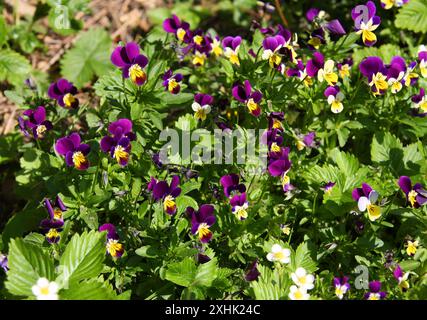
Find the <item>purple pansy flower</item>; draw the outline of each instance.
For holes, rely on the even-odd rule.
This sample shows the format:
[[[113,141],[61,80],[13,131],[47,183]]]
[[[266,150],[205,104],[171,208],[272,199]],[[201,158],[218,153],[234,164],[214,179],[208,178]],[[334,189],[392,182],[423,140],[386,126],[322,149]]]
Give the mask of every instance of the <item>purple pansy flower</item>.
[[[240,177],[236,174],[229,174],[231,175],[226,175],[221,177],[220,180],[220,184],[221,184],[223,188],[224,194],[226,197],[230,197],[235,192],[243,193],[246,191],[246,187],[243,183],[239,183]]]
[[[405,78],[405,73],[407,69],[405,60],[401,57],[400,56],[396,56],[394,57],[393,57],[388,67],[387,74],[388,84],[391,88],[392,93],[396,93],[400,91],[405,83],[404,76]]]
[[[342,101],[343,101],[345,97],[343,93],[341,92],[339,87],[337,85],[333,86],[330,86],[325,89],[324,94],[324,95],[327,99],[328,104],[331,106],[331,111],[334,113],[338,113],[342,112],[343,108],[343,104]]]
[[[263,41],[262,45],[263,47],[262,59],[264,60],[268,60],[271,67],[275,68],[279,66],[282,60],[282,58],[279,52],[281,48],[285,45],[286,41],[284,37],[281,35],[276,35],[274,36],[266,37]]]
[[[305,135],[302,135],[301,138],[297,140],[297,149],[300,151],[304,149],[305,147],[308,148],[312,148],[316,147],[316,140],[315,142],[316,133],[314,132],[310,132]]]
[[[335,289],[335,293],[337,297],[341,300],[350,288],[350,285],[348,281],[350,279],[346,276],[342,276],[344,277],[335,277],[333,281],[333,285]]]
[[[249,205],[246,198],[246,194],[245,192],[243,193],[234,195],[230,200],[230,204],[232,207],[232,212],[236,217],[237,219],[241,220],[245,220],[248,216],[247,210]]]
[[[22,118],[24,117],[19,117],[18,120],[21,131],[27,136],[29,135],[28,131],[31,131],[35,139],[43,139],[47,131],[51,130],[53,127],[52,123],[46,119],[46,109],[42,106],[38,106],[35,110],[29,109],[23,112],[23,115],[27,117],[27,119]]]
[[[81,139],[78,133],[72,133],[71,135],[58,139],[55,145],[55,149],[58,154],[64,156],[67,166],[73,166],[79,170],[86,170],[89,168],[90,164],[87,156],[90,151],[90,146],[87,144],[81,144]]]
[[[411,179],[407,176],[401,176],[398,181],[398,184],[402,191],[405,193],[407,200],[413,208],[418,208],[426,203],[427,203],[427,192],[420,183],[416,183],[413,187],[412,184]]]
[[[214,214],[214,206],[209,204],[203,204],[197,211],[190,207],[187,208],[187,212],[191,218],[191,225],[192,223],[191,231],[193,235],[198,235],[199,239],[202,243],[206,243],[210,241],[212,237],[212,233],[209,228],[217,221]]]
[[[226,36],[222,41],[222,45],[224,49],[224,56],[228,58],[231,63],[239,66],[240,65],[240,61],[238,55],[238,53],[242,39],[240,36],[233,37],[229,36]]]
[[[195,119],[202,121],[203,121],[207,118],[207,114],[209,114],[210,113],[213,102],[213,97],[210,95],[201,93],[197,93],[194,97],[194,101],[192,105],[192,108],[195,113],[194,115]]]
[[[172,17],[164,20],[163,23],[163,28],[166,32],[175,34],[176,38],[182,41],[184,41],[185,36],[190,27],[190,25],[186,22],[180,20],[176,15],[172,15]]]
[[[418,53],[419,66],[421,74],[424,78],[427,78],[427,49],[425,45],[421,45],[419,48]]]
[[[325,59],[324,61],[324,56],[320,52],[316,52],[313,54],[313,58],[307,61],[306,69],[307,75],[311,77],[312,78],[316,77],[320,69],[322,69],[324,65]]]
[[[0,266],[4,271],[6,274],[9,270],[8,263],[8,259],[6,255],[0,253]]]
[[[354,21],[355,25],[356,33],[361,34],[363,43],[367,46],[372,46],[377,42],[377,38],[374,32],[378,27],[380,25],[381,21],[380,17],[376,16],[376,7],[373,1],[369,1],[364,5],[358,5],[352,10],[351,15]]]
[[[338,19],[334,19],[326,23],[325,25],[326,31],[327,29],[329,33],[334,35],[341,36],[346,34],[346,32],[342,25]]]
[[[173,72],[170,68],[163,76],[163,83],[162,83],[166,90],[173,94],[178,94],[180,91],[180,84],[178,84],[182,81],[183,77],[181,73],[176,73],[178,74],[173,75]]]
[[[284,112],[271,112],[268,116],[268,126],[269,130],[276,129],[282,131],[283,131],[283,127],[282,122],[284,119]]]
[[[134,42],[130,42],[124,46],[118,46],[112,53],[111,58],[111,62],[122,70],[122,76],[126,79],[130,77],[133,83],[139,86],[143,85],[146,82],[147,76],[144,70],[143,70],[148,63],[148,58],[140,53],[140,48],[138,44]]]
[[[377,192],[373,190],[371,186],[363,182],[361,188],[355,188],[352,192],[352,196],[354,200],[358,202],[358,207],[361,212],[368,211],[368,216],[371,221],[374,221],[381,217],[381,208],[375,204],[377,201],[379,196]]]
[[[381,4],[382,8],[388,10],[394,7],[392,6],[399,7],[400,7],[409,2],[409,0],[381,0]]]
[[[63,203],[58,195],[53,206],[49,199],[44,199],[44,204],[49,214],[49,219],[43,219],[40,223],[40,227],[43,234],[45,234],[46,239],[50,244],[57,243],[60,239],[60,233],[64,224],[63,214],[67,209]]]
[[[124,118],[111,123],[108,128],[108,130],[111,136],[104,136],[100,142],[100,146],[102,151],[106,153],[110,153],[111,157],[116,159],[118,163],[122,166],[126,166],[128,164],[131,148],[130,142],[136,139],[135,135],[132,131],[132,121],[128,119]]]
[[[51,99],[55,99],[61,107],[70,108],[76,109],[79,105],[79,100],[75,96],[77,93],[77,88],[70,82],[62,78],[57,81],[51,84],[48,89],[48,95]]]
[[[425,94],[425,89],[421,87],[420,92],[421,93],[412,96],[411,99],[413,105],[412,109],[413,115],[423,117],[427,115],[427,98]]]
[[[310,50],[317,50],[320,46],[321,45],[326,43],[325,36],[325,32],[323,28],[320,28],[316,29],[311,33],[310,38],[308,42],[308,46]]]
[[[381,58],[374,56],[365,58],[360,64],[359,67],[361,73],[367,78],[372,91],[375,94],[383,94],[388,87],[387,76],[386,76],[388,72]]]
[[[344,79],[345,78],[350,76],[350,69],[353,64],[353,60],[350,56],[350,58],[346,58],[341,62],[337,64],[337,68],[339,72],[340,77]]]
[[[114,225],[110,223],[102,224],[99,228],[99,232],[103,232],[106,231],[107,233],[107,238],[106,249],[108,254],[115,258],[119,258],[123,255],[124,251],[124,246],[119,241],[119,236]]]
[[[379,281],[371,281],[369,284],[369,290],[371,291],[365,294],[365,299],[370,300],[380,300],[385,298],[386,296],[386,292],[380,291],[381,289],[381,282]]]
[[[155,201],[162,201],[164,210],[168,214],[173,216],[176,212],[177,208],[175,200],[181,193],[181,189],[179,186],[180,181],[179,177],[177,175],[173,176],[170,185],[165,181],[157,181],[152,178],[147,188],[152,191],[152,195]]]
[[[261,108],[259,104],[262,99],[263,95],[260,91],[252,91],[252,87],[249,81],[245,80],[243,85],[239,84],[235,84],[232,89],[232,93],[235,99],[242,103],[246,104],[249,111],[253,116],[258,117],[261,113]]]
[[[257,268],[258,263],[258,259],[255,259],[250,265],[246,273],[245,274],[245,280],[248,281],[248,282],[257,280],[260,275],[261,274]]]
[[[290,179],[287,174],[291,167],[291,162],[289,159],[289,151],[290,151],[288,147],[284,148],[281,148],[279,156],[276,157],[269,162],[268,168],[270,175],[276,177],[280,176],[283,189],[284,192],[288,192],[294,188],[290,183]]]
[[[310,8],[306,13],[305,17],[309,22],[313,22],[318,16],[319,18],[319,12],[320,14],[321,10],[316,8]],[[323,14],[324,16],[324,11]]]
[[[326,194],[330,194],[332,191],[332,190],[336,183],[329,181],[329,182],[325,184],[322,188]]]
[[[401,265],[397,265],[393,273],[394,278],[398,281],[398,284],[402,291],[406,292],[409,288],[409,282],[407,281],[408,279],[409,273],[403,273],[403,271],[400,266]]]

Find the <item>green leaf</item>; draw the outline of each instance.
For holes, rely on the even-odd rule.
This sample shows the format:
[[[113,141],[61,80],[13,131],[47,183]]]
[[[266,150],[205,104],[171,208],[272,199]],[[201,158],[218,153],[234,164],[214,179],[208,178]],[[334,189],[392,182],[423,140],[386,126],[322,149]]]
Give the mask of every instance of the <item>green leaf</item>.
[[[354,175],[358,170],[360,165],[358,159],[354,156],[348,153],[342,152],[337,148],[335,148],[330,152],[329,156],[337,165],[342,172],[348,176]]]
[[[180,195],[182,196],[177,197],[176,201],[177,209],[177,213],[180,213],[186,210],[187,207],[192,207],[197,210],[198,209],[198,205],[197,201],[190,197],[185,195]]]
[[[196,275],[193,284],[192,282],[192,286],[204,286],[209,287],[215,279],[217,276],[217,272],[218,268],[217,264],[217,260],[218,259],[214,258],[209,261],[209,262],[202,264],[198,266]]]
[[[112,67],[110,60],[111,46],[111,40],[109,34],[104,30],[100,28],[95,28],[81,34],[75,44],[73,48],[66,52],[61,62],[61,71],[62,75],[77,86],[80,87],[89,82],[90,82],[95,75],[99,77],[107,73]]]
[[[8,261],[10,269],[7,274],[7,279],[5,286],[11,294],[22,296],[32,296],[32,286],[35,285],[39,278],[45,277],[50,280],[54,280],[54,267],[52,258],[50,257],[37,246],[27,242],[22,239],[11,239]]]
[[[107,283],[101,282],[95,279],[92,279],[87,281],[83,281],[75,285],[71,286],[66,290],[60,291],[59,295],[62,300],[116,300],[117,296],[113,289]]]
[[[182,262],[170,263],[165,275],[165,279],[174,283],[181,286],[186,287],[190,286],[194,280],[197,272],[197,268],[195,264],[194,259],[189,257],[181,261]]]
[[[384,133],[382,132],[378,132],[374,135],[371,147],[371,160],[374,162],[388,162],[393,156],[393,150],[400,150],[402,153],[403,146],[399,139],[394,136],[388,132]]]
[[[3,16],[0,16],[0,48],[7,40],[7,26],[5,20]]]
[[[400,47],[393,44],[386,44],[379,47],[380,48],[372,47],[366,47],[362,49],[356,50],[354,52],[353,56],[354,62],[355,64],[359,64],[365,57],[372,56],[378,56],[383,59],[386,63],[390,62],[392,57],[399,55],[402,55],[402,51]]]
[[[31,71],[31,65],[25,57],[14,51],[9,49],[0,50],[0,82],[5,80],[12,84],[16,86],[21,86],[28,75]]]
[[[397,28],[407,29],[416,32],[423,33],[427,33],[427,2],[424,0],[412,0],[407,4],[406,4],[400,8],[398,13],[396,16],[395,24]]]
[[[301,267],[305,269],[309,273],[313,272],[317,270],[316,263],[312,260],[310,256],[310,252],[308,248],[307,243],[303,242],[298,246],[294,256],[292,257],[291,258],[291,263],[292,269],[294,272],[297,268]]]
[[[89,233],[85,232],[80,235],[76,234],[72,237],[65,250],[60,260],[60,267],[62,270],[62,280],[66,283],[72,284],[81,280],[98,276],[103,268],[103,262],[105,258],[105,248],[106,234],[95,231],[90,231]]]

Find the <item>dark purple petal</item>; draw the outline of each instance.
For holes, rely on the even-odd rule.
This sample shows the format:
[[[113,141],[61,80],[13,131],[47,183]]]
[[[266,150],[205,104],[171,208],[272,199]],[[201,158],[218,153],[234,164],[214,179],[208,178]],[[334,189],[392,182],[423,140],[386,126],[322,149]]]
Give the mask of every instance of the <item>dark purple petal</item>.
[[[63,138],[58,139],[55,145],[55,149],[57,153],[61,155],[65,155],[69,152],[70,152],[74,151],[75,148],[73,143],[72,140],[67,137]]]
[[[331,34],[340,35],[345,35],[346,33],[339,20],[338,19],[334,19],[326,24],[326,28]]]
[[[110,152],[112,148],[116,145],[115,141],[112,137],[108,136],[106,136],[102,138],[100,142],[100,146],[102,151],[108,153],[106,152]]]
[[[306,18],[309,22],[313,22],[314,20],[318,15],[320,11],[319,9],[315,8],[310,8],[306,13]]]
[[[412,190],[412,186],[411,179],[407,176],[401,176],[398,181],[398,184],[402,191],[406,194],[407,194]]]
[[[122,55],[123,46],[117,46],[113,51],[110,58],[112,63],[116,66],[120,68],[121,68],[125,67],[128,63],[128,62],[123,60]]]

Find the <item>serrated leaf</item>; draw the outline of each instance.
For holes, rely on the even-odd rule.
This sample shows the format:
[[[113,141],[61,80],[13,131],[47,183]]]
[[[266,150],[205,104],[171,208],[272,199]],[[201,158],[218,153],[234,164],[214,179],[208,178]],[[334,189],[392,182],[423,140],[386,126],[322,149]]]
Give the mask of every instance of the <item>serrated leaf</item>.
[[[398,13],[396,17],[395,23],[396,27],[409,30],[416,32],[425,33],[427,32],[427,2],[424,0],[412,0],[400,8]]]
[[[80,235],[76,234],[72,237],[65,250],[60,260],[60,267],[62,271],[62,276],[64,283],[69,283],[70,285],[75,282],[85,279],[96,277],[102,270],[105,257],[105,248],[106,234],[95,231],[88,232],[90,233],[85,232]]]
[[[313,272],[317,270],[316,263],[312,260],[310,256],[310,252],[308,248],[307,243],[303,242],[297,248],[293,257],[291,257],[291,266],[293,271],[300,267],[304,268],[309,273]]]
[[[80,87],[92,80],[95,75],[99,77],[105,74],[112,69],[112,65],[110,61],[111,45],[111,40],[109,34],[104,30],[100,28],[95,28],[81,34],[75,44],[73,48],[66,52],[61,62],[61,71],[62,75],[77,86]]]
[[[384,133],[382,132],[378,132],[374,135],[371,147],[371,160],[374,162],[386,162],[390,160],[392,156],[392,150],[402,150],[403,148],[402,144],[399,139],[394,136],[388,132]]]
[[[196,275],[194,280],[192,284],[192,286],[204,286],[209,287],[215,279],[217,276],[217,271],[218,267],[217,264],[217,260],[218,259],[214,258],[209,261],[209,262],[202,264],[198,266]]]
[[[70,287],[69,289],[60,291],[59,295],[62,300],[116,300],[117,296],[113,289],[107,284],[96,279],[92,279],[90,280],[81,282],[76,285]]]
[[[47,255],[42,249],[35,245],[24,241],[23,239],[15,239],[11,240],[9,254],[8,258],[9,270],[7,274],[7,279],[5,286],[11,294],[22,296],[32,296],[32,286],[36,284],[38,279],[43,277],[53,281],[54,275],[54,267],[52,258]]]
[[[9,49],[0,50],[0,82],[5,80],[14,85],[18,86],[22,85],[24,81],[31,71],[31,66],[29,62],[25,57],[18,53]]]
[[[168,268],[165,275],[165,279],[174,283],[178,285],[186,287],[190,286],[195,278],[197,272],[197,268],[193,258],[188,257],[183,260],[184,261],[169,264]]]

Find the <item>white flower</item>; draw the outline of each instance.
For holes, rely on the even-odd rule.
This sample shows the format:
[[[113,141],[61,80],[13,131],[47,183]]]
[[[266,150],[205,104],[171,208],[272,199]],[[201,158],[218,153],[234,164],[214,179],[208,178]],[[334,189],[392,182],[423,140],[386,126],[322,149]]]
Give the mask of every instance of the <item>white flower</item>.
[[[290,262],[290,254],[291,254],[290,250],[286,248],[282,248],[279,244],[274,244],[272,247],[271,252],[267,254],[267,259],[270,261],[278,261],[282,263],[286,264]]]
[[[292,300],[309,300],[310,298],[310,296],[304,288],[300,287],[300,288],[294,285],[293,284],[290,288],[289,298]]]
[[[211,106],[209,105],[205,105],[201,106],[199,103],[195,102],[192,104],[192,108],[195,113],[194,117],[198,120],[202,120],[202,121],[206,119],[207,114],[209,114],[211,110]]]
[[[294,283],[299,287],[304,289],[305,290],[310,290],[314,288],[314,276],[311,274],[307,274],[306,270],[304,268],[300,267],[296,269],[295,273],[291,273],[291,277]]]
[[[335,292],[336,296],[340,299],[343,299],[344,296],[348,290],[348,286],[344,285],[339,285],[335,286]]]
[[[57,293],[59,289],[58,284],[54,282],[49,282],[49,280],[45,278],[39,278],[36,284],[32,287],[32,291],[35,296],[36,296],[37,300],[58,300],[58,295]]]
[[[376,200],[377,201],[378,197],[378,193],[374,190],[372,190],[369,194],[368,198],[364,196],[360,197],[358,201],[358,207],[361,212],[368,211],[368,216],[371,221],[374,221],[381,217],[381,210],[379,206],[375,205]]]

